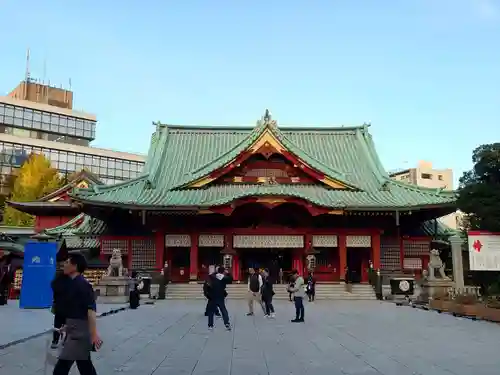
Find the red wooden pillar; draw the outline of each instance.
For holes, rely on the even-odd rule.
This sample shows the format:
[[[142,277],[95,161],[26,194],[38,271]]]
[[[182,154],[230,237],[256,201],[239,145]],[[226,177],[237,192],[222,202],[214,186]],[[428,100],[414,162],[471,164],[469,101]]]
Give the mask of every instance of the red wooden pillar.
[[[339,260],[339,270],[340,280],[344,280],[345,278],[345,269],[347,265],[347,249],[346,240],[347,238],[345,234],[340,234],[338,237]]]
[[[159,271],[164,268],[163,267],[166,260],[164,259],[165,247],[165,233],[162,231],[157,231],[155,234],[155,240],[156,262],[156,267],[157,271]]]
[[[100,261],[104,264],[107,264],[108,260],[108,258],[105,253],[104,255],[103,243],[103,239],[101,237],[100,240],[100,252],[99,257]]]
[[[198,241],[199,237],[197,233],[193,234],[191,234],[191,238],[190,259],[190,280],[192,281],[196,281],[198,277]]]
[[[300,257],[302,252],[301,250],[303,249],[296,249],[292,250],[292,269],[295,269],[301,272],[300,265]]]
[[[232,274],[234,282],[235,281],[239,281],[240,275],[240,260],[238,252],[237,254],[236,252],[233,256]]]
[[[127,256],[128,261],[128,265],[127,266],[128,270],[132,270],[133,258],[132,260],[133,255],[132,246],[132,241],[129,237],[129,239],[127,239],[128,253],[128,258]]]
[[[404,256],[405,258],[404,251],[404,241],[402,237],[400,235],[399,237],[400,255],[400,263],[401,271],[404,271]]]
[[[372,234],[371,238],[372,254],[373,269],[378,270],[380,269],[380,233],[375,233],[377,234]]]

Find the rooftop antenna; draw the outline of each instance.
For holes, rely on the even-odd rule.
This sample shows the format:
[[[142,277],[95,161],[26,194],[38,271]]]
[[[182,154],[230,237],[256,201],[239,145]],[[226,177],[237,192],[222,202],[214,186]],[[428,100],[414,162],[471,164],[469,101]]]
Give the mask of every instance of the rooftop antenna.
[[[45,84],[46,76],[47,68],[46,63],[46,59],[44,59],[43,64],[43,70],[42,83]]]
[[[30,50],[28,47],[26,55],[26,65],[25,78],[26,84],[30,78]]]

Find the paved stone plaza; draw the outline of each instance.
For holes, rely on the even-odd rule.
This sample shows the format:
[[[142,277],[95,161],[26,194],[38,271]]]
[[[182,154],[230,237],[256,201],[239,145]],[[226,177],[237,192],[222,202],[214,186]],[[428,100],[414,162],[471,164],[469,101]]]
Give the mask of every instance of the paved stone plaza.
[[[366,374],[402,375],[413,374],[499,375],[500,371],[500,357],[497,352],[500,339],[500,326],[487,322],[473,321],[376,301],[356,302],[319,302],[306,305],[306,324],[290,324],[289,320],[293,314],[293,304],[279,301],[276,305],[278,316],[276,320],[265,320],[260,310],[255,317],[246,317],[245,301],[230,301],[229,307],[234,330],[227,333],[220,320],[214,332],[208,332],[206,319],[203,315],[203,301],[164,301],[152,306],[142,306],[136,311],[130,310],[99,319],[99,327],[104,343],[102,350],[93,356],[99,375],[120,373],[161,375],[166,374],[231,374],[235,375],[282,374]],[[48,339],[47,334],[0,351],[0,375],[43,374],[43,365]],[[10,323],[2,319],[2,329]],[[11,326],[12,331],[20,328]]]

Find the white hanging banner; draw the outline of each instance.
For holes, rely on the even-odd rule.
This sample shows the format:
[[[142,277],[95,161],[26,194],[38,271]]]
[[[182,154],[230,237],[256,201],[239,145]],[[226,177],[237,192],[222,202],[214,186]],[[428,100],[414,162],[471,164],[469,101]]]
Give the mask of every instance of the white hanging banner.
[[[468,244],[469,256],[470,270],[479,271],[500,271],[500,234],[494,234],[486,232],[468,232]]]

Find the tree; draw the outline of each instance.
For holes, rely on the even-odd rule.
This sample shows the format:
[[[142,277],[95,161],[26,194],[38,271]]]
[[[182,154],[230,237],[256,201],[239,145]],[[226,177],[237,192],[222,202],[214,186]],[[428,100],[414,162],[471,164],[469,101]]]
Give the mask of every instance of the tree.
[[[31,154],[25,162],[23,163],[15,180],[12,192],[9,200],[19,202],[25,202],[34,201],[59,188],[62,184],[62,180],[57,169],[51,167],[50,161],[42,154]],[[7,204],[5,209],[3,222],[7,225],[16,226],[32,226],[34,223],[34,217],[28,214],[17,210]]]
[[[474,164],[473,169],[464,173],[460,180],[459,193],[457,201],[458,208],[465,214],[462,219],[463,233],[465,237],[468,230],[481,230],[493,232],[500,232],[500,143],[481,145],[473,151],[472,160]],[[469,271],[470,282],[481,287],[481,294],[486,295],[498,293],[500,285],[500,272]]]
[[[465,229],[472,229],[496,232],[500,232],[500,143],[493,143],[480,146],[473,151],[472,160],[474,164],[472,170],[465,172],[460,179],[459,193],[457,201],[458,208],[467,215],[464,223],[469,227]]]

